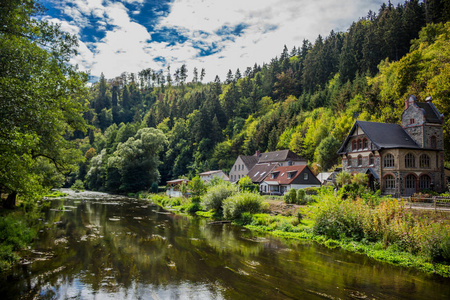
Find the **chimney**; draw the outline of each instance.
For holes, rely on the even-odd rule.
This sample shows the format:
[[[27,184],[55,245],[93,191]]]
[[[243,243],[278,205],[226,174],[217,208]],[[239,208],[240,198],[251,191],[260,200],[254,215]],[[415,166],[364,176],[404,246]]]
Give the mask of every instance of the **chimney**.
[[[408,109],[409,106],[416,102],[416,99],[414,95],[412,95],[406,100],[405,101],[405,110]]]
[[[260,157],[260,153],[261,154],[259,150],[255,150],[257,151],[255,152],[254,156],[259,157]]]
[[[430,96],[426,98],[426,102],[428,103],[432,103],[432,101],[433,101],[431,96]]]

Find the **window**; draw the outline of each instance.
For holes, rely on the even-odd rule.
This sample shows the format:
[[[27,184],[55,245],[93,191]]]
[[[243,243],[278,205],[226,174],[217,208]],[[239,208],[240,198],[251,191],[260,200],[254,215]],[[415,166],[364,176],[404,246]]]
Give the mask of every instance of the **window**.
[[[292,161],[288,161],[287,165],[290,166],[292,166]]]
[[[408,168],[415,168],[416,166],[415,157],[412,153],[408,153],[407,155],[406,153],[405,160],[405,167]]]
[[[348,156],[348,167],[352,167],[352,157],[350,156]]]
[[[363,147],[364,149],[368,149],[368,141],[369,140],[365,139],[363,141]]]
[[[437,143],[436,136],[431,136],[430,141],[430,146],[432,149],[436,149],[437,147]]]
[[[234,166],[234,171],[236,171],[237,167],[237,165]]]
[[[389,168],[394,167],[394,156],[391,154],[386,154],[383,159],[383,167],[385,168]]]
[[[356,140],[353,140],[352,143],[352,151],[356,151],[357,149],[357,144]]]
[[[358,166],[362,166],[363,162],[362,157],[360,154],[357,159],[358,163]]]
[[[405,181],[405,188],[408,189],[415,189],[416,187],[416,177],[414,175],[410,174],[411,175],[406,176]]]
[[[431,185],[431,178],[427,175],[421,175],[419,179],[419,186],[420,190],[423,190],[430,189]]]
[[[412,118],[411,120],[410,118],[410,124],[414,124],[415,122],[416,121]]]
[[[304,180],[308,180],[309,176],[308,173],[305,172],[304,175]]]
[[[358,149],[361,150],[362,148],[362,140],[358,140]]]
[[[373,154],[369,154],[369,165],[373,166],[374,164],[374,155]]]
[[[419,159],[419,164],[420,168],[430,168],[430,157],[426,154],[422,154]]]
[[[393,175],[386,175],[384,180],[385,188],[386,189],[395,189],[395,179]]]
[[[295,171],[291,171],[293,172],[288,172],[287,174],[287,178],[290,179],[292,179],[295,175],[297,172]]]

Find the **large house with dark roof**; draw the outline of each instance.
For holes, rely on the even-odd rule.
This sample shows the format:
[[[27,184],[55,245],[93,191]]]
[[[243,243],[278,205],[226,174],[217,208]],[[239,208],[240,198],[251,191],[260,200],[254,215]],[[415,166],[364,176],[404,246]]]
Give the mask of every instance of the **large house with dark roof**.
[[[418,102],[414,96],[410,96],[405,102],[405,109],[401,117],[402,125],[361,121],[356,121],[338,152],[342,157],[343,170],[352,173],[363,173],[368,174],[370,187],[374,189],[379,187],[383,194],[390,194],[396,196],[408,196],[422,191],[431,190],[441,192],[445,189],[444,168],[443,116],[432,103],[431,97],[427,98],[427,102]]]

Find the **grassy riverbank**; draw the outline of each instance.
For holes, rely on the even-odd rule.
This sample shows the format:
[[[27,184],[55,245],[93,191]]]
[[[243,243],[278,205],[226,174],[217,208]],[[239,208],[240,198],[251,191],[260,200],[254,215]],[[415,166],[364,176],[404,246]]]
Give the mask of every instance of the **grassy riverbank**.
[[[286,215],[274,215],[270,209],[274,200],[266,199],[256,196],[252,201],[260,203],[256,212],[254,205],[251,211],[242,205],[235,209],[232,216],[226,208],[248,197],[236,191],[224,191],[226,186],[212,187],[200,198],[195,199],[193,204],[190,199],[182,198],[170,198],[160,195],[150,196],[157,205],[177,211],[193,212],[197,210],[196,214],[201,216],[219,220],[227,219],[236,224],[258,232],[268,233],[278,237],[316,241],[331,248],[340,247],[348,251],[364,254],[377,260],[400,266],[413,268],[446,277],[450,277],[450,215],[445,212],[424,211],[410,210],[396,199],[374,195],[363,195],[359,197],[345,199],[338,193],[337,197],[331,188],[323,188],[319,190],[318,195],[312,196],[313,201],[307,205],[299,206],[297,211],[293,213],[290,205]]]

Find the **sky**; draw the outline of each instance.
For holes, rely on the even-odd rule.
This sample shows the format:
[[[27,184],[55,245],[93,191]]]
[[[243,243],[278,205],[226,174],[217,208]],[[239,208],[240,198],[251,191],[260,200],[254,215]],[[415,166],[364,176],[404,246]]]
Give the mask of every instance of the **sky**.
[[[380,0],[209,0],[123,0],[119,1],[101,0],[42,0],[41,2],[47,10],[43,18],[60,25],[63,30],[77,35],[79,42],[78,55],[70,62],[77,65],[81,71],[88,71],[95,79],[103,72],[106,78],[114,78],[124,72],[135,73],[147,68],[166,71],[169,65],[172,75],[182,64],[186,64],[190,80],[195,66],[200,71],[203,67],[206,72],[204,82],[213,81],[217,74],[223,81],[231,68],[233,74],[238,67],[242,74],[247,67],[251,67],[256,63],[261,65],[280,55],[285,45],[291,50],[295,46],[301,46],[303,40],[307,39],[313,43],[320,33],[325,38],[332,30],[336,32],[347,31],[351,24],[367,14],[371,10],[377,12],[384,1]],[[390,1],[395,5],[401,1]]]

